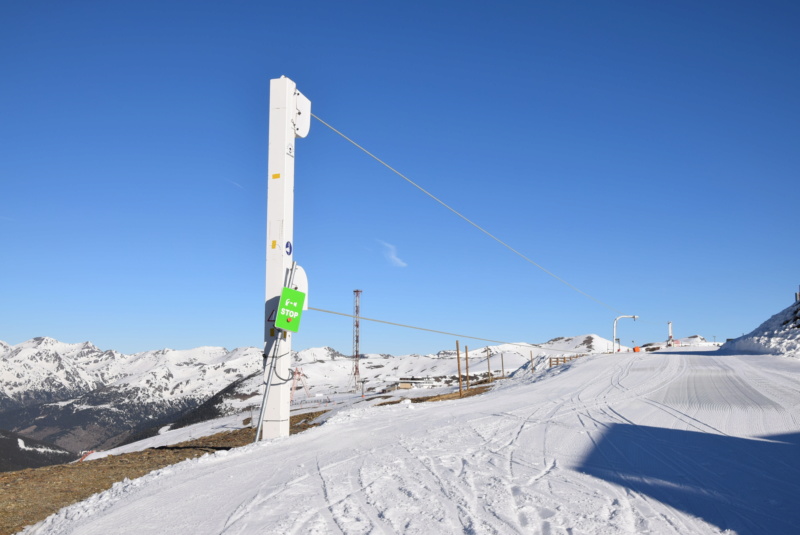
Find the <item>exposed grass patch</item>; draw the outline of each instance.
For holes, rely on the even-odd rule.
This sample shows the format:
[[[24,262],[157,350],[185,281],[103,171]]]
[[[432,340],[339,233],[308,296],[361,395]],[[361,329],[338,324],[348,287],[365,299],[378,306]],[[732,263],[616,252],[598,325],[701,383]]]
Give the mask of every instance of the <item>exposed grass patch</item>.
[[[431,402],[455,399],[459,399],[473,396],[481,394],[487,391],[492,384],[483,384],[478,386],[473,386],[468,390],[464,390],[462,396],[460,396],[458,391],[445,394],[430,396],[407,398],[413,403]],[[376,404],[375,406],[380,406],[398,404],[405,400],[393,400]]]

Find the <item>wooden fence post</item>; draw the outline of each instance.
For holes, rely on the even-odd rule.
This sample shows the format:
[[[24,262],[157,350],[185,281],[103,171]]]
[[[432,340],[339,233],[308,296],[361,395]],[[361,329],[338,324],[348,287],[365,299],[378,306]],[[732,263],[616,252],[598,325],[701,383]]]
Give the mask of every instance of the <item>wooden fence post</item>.
[[[491,372],[491,367],[490,363],[491,351],[487,346],[485,350],[487,354],[487,360],[488,376],[488,380],[490,383],[493,382],[493,378]]]
[[[462,379],[461,370],[460,357],[459,342],[457,339],[456,343],[457,359],[458,374],[459,392],[459,397],[463,397],[462,384]]]
[[[469,369],[468,350],[468,346],[465,345],[465,354],[466,376],[466,387],[468,391],[470,387],[470,374]]]

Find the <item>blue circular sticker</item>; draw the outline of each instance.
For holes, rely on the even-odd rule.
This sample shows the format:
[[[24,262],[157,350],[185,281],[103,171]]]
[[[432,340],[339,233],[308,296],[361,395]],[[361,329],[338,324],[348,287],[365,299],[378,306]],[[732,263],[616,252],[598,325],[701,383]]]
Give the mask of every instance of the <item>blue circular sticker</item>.
[[[287,255],[291,255],[293,249],[292,244],[289,240],[288,242],[287,240],[285,248],[286,252]]]

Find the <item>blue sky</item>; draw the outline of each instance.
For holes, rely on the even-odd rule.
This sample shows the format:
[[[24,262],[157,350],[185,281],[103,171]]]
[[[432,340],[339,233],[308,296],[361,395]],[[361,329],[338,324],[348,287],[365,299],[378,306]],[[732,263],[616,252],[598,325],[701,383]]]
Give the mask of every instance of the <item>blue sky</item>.
[[[797,212],[800,160],[800,5],[794,2],[691,1],[537,2],[98,2],[2,2],[0,15],[0,340],[15,344],[39,335],[127,352],[208,345],[232,347],[262,344],[269,80],[286,74],[312,102],[312,111],[512,247],[606,305],[586,298],[487,238],[314,120],[308,137],[297,141],[295,258],[308,272],[310,306],[351,313],[354,289],[361,289],[363,316],[497,340],[535,342],[593,332],[609,338],[615,315],[638,314],[641,320],[619,322],[622,343],[664,340],[670,320],[677,336],[736,337],[790,304],[798,283]],[[361,351],[383,353],[431,352],[454,346],[455,338],[363,322]],[[348,354],[352,346],[352,320],[312,311],[306,314],[294,348],[328,345]]]

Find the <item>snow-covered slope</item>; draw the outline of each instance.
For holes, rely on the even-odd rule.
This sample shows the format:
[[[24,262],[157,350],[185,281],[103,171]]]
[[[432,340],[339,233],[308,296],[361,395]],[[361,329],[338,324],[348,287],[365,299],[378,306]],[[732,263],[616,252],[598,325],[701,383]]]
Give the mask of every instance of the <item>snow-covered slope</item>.
[[[100,387],[121,387],[133,392],[137,401],[170,400],[189,397],[207,398],[237,379],[257,371],[261,366],[260,350],[254,347],[240,348],[230,351],[220,347],[203,347],[186,350],[163,349],[128,355],[111,350],[103,351],[89,342],[70,344],[42,336],[14,346],[0,342],[0,403],[15,407],[74,398]],[[515,353],[526,359],[531,351],[537,356],[575,352],[588,353],[605,351],[610,342],[595,334],[568,338],[557,338],[539,346],[525,344],[492,346],[493,353]],[[442,363],[455,356],[455,351],[443,351],[436,354],[395,357],[388,355],[367,355],[366,366],[386,364],[387,358],[396,363],[388,368],[398,375],[452,375],[456,370]],[[323,376],[338,382],[339,375],[347,375],[351,361],[333,348],[312,348],[294,354],[296,365],[306,366],[321,362],[333,363]],[[472,356],[480,358],[476,351],[473,347]],[[374,373],[377,379],[386,373]]]
[[[195,409],[238,380],[228,397],[222,396],[210,415],[217,416],[245,410],[259,403],[261,352],[256,348],[241,348],[231,351],[218,347],[202,347],[189,350],[162,349],[129,355],[99,349],[90,343],[68,344],[47,337],[33,339],[14,346],[2,343],[0,351],[0,426],[43,440],[52,442],[72,451],[110,448],[142,430],[170,423],[181,414]],[[492,355],[487,365],[485,352],[474,349],[470,352],[470,374],[477,378],[492,369],[492,374],[510,373],[529,362],[532,355],[537,362],[547,356],[604,350],[610,343],[595,334],[569,338],[559,338],[538,346],[522,344],[489,347]],[[457,369],[454,350],[430,355],[366,355],[359,363],[367,392],[379,390],[401,377],[430,377],[453,382]],[[327,347],[304,350],[293,354],[294,365],[300,368],[312,395],[326,395],[351,389],[352,361],[333,349]]]
[[[800,358],[800,302],[797,302],[776,314],[748,334],[725,343],[720,350],[726,353],[773,354],[779,354],[790,357]]]
[[[488,363],[484,346],[461,352],[462,375],[466,375],[466,357],[469,356],[469,374],[475,380],[487,377],[490,367],[494,376],[511,375],[521,368],[529,369],[531,361],[537,370],[548,366],[547,357],[590,353],[601,351],[611,343],[595,334],[565,338],[558,338],[543,344],[535,345],[521,343],[489,346],[490,354]],[[359,361],[359,370],[365,393],[379,393],[395,384],[402,378],[431,378],[438,385],[456,385],[458,369],[455,350],[444,350],[435,354],[398,356],[374,354],[366,354]],[[292,367],[300,371],[309,393],[299,383],[295,398],[296,408],[309,407],[337,393],[354,391],[353,374],[353,360],[328,347],[303,350],[294,354]],[[204,407],[200,408],[209,416],[216,417],[251,410],[259,405],[263,378],[259,373],[214,396],[209,402],[214,408]],[[190,422],[197,422],[198,418],[190,418]]]
[[[136,480],[117,483],[112,489],[66,509],[24,533],[69,535],[190,533],[244,535],[267,533],[477,533],[688,534],[731,533],[794,533],[799,522],[800,468],[796,462],[800,425],[792,415],[800,404],[800,361],[770,356],[724,356],[687,348],[681,351],[594,355],[533,373],[518,373],[488,393],[462,400],[341,410],[320,427],[292,436],[187,461]]]

